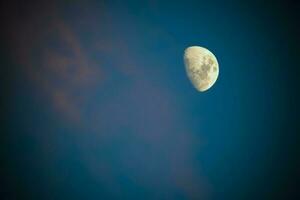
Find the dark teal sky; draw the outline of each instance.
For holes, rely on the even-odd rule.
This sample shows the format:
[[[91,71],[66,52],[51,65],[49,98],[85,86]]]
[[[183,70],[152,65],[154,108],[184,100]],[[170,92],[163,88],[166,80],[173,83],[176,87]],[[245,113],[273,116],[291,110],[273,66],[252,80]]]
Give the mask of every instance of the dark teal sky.
[[[298,30],[296,24],[298,4],[285,1],[260,2],[250,1],[135,1],[58,1],[39,3],[15,3],[4,4],[3,23],[1,67],[3,94],[2,134],[4,143],[1,148],[4,166],[3,177],[5,184],[3,196],[9,199],[210,199],[216,200],[253,199],[292,199],[296,192],[298,136],[299,131],[297,106],[298,98],[297,76],[299,71],[296,59]],[[216,55],[220,68],[219,78],[214,86],[206,92],[200,93],[195,90],[187,78],[183,63],[183,49],[193,45],[205,46]]]

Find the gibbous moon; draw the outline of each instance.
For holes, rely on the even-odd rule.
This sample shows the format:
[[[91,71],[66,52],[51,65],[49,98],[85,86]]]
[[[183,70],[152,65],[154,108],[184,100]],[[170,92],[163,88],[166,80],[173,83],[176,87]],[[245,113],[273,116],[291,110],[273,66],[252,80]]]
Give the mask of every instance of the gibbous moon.
[[[216,58],[208,49],[198,46],[191,46],[186,49],[184,53],[184,62],[187,74],[190,80],[193,85],[198,91],[203,92],[207,90],[213,86],[216,81],[218,77],[219,71],[219,66]]]

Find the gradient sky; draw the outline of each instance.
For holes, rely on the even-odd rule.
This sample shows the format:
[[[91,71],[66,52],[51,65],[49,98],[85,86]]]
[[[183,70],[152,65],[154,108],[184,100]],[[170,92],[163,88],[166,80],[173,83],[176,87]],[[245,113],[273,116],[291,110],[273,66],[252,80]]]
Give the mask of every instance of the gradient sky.
[[[6,186],[3,190],[3,197],[10,199],[210,199],[216,200],[253,199],[291,199],[296,193],[295,181],[299,167],[297,160],[298,119],[297,106],[298,100],[297,75],[299,71],[295,58],[299,35],[296,24],[298,4],[284,1],[261,2],[249,1],[171,1],[73,1],[26,2],[16,1],[2,5],[3,46],[1,58],[4,104],[2,118],[4,122],[2,130],[4,143],[1,148],[4,164],[3,179]],[[193,45],[205,46],[216,55],[220,68],[219,78],[214,86],[206,92],[200,93],[195,90],[187,78],[183,63],[183,49]]]

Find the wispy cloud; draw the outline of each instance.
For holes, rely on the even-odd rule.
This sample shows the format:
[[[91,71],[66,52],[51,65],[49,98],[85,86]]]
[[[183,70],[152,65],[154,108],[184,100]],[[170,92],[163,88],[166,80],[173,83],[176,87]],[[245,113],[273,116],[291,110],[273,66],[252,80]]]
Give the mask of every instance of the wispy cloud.
[[[186,194],[187,198],[198,198],[205,194],[202,177],[199,176],[199,171],[193,167],[194,156],[193,147],[197,144],[191,136],[192,130],[182,122],[182,112],[177,109],[176,97],[165,87],[159,86],[154,82],[159,78],[152,79],[148,73],[152,65],[157,62],[146,63],[136,58],[139,54],[131,49],[132,43],[116,36],[112,37],[108,35],[98,38],[94,38],[94,43],[89,46],[82,41],[82,37],[75,28],[62,17],[54,5],[48,10],[26,19],[16,18],[10,35],[12,55],[25,73],[45,102],[49,103],[59,118],[69,122],[75,127],[89,134],[85,136],[73,135],[79,139],[78,144],[83,162],[93,177],[98,181],[104,180],[108,184],[107,188],[121,193],[122,184],[118,182],[118,173],[125,174],[141,185],[146,186],[154,183],[159,186],[174,187]],[[108,159],[101,157],[101,153],[110,151],[115,142],[116,138],[123,138],[123,134],[133,139],[116,147],[117,155],[112,156],[124,170]],[[161,183],[153,178],[158,175],[164,176],[165,181]],[[114,66],[109,70],[102,60],[108,59],[109,67]],[[101,97],[98,103],[94,100],[99,92]],[[92,57],[91,53],[98,53],[101,57]],[[105,20],[110,20],[113,16],[107,15]],[[92,31],[95,24],[90,24]],[[121,81],[119,77],[129,81]],[[138,145],[138,152],[134,147]],[[112,77],[117,73],[117,78]],[[163,192],[164,187],[159,191]]]
[[[79,37],[75,32],[56,11],[54,5],[54,10],[49,9],[46,13],[40,14],[37,20],[34,16],[26,20],[21,19],[17,17],[14,22],[13,33],[10,37],[11,41],[12,52],[19,65],[24,67],[20,69],[26,72],[36,87],[50,102],[55,110],[60,113],[67,120],[82,120],[83,111],[81,107],[88,97],[87,90],[100,83],[103,78],[103,73],[100,66],[91,60],[82,46]]]

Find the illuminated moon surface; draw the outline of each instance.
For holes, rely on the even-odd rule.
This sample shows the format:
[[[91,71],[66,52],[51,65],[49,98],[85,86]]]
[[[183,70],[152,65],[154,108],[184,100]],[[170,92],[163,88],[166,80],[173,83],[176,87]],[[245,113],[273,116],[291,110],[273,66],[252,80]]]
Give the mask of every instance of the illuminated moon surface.
[[[216,81],[218,77],[219,71],[219,66],[216,58],[213,53],[212,53],[207,49],[202,47],[196,46],[191,46],[186,49],[184,53],[184,62],[187,74],[191,82],[196,89],[201,92],[205,91],[212,87]]]

